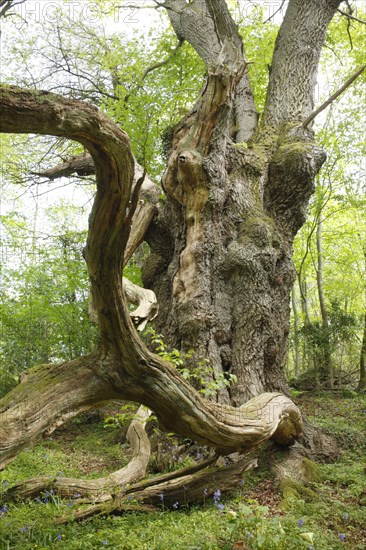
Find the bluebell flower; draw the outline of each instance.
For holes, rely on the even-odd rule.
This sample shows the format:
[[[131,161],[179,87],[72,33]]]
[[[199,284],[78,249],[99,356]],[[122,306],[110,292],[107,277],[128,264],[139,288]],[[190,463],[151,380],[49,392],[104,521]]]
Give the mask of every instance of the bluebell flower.
[[[107,540],[103,540],[105,541],[102,541],[103,546],[104,545],[108,545],[108,541]]]
[[[8,511],[8,509],[6,505],[4,505],[0,510],[0,511],[2,514],[6,514]]]
[[[172,506],[175,511],[178,507],[179,505],[179,504],[178,500],[177,502],[175,502]]]
[[[214,492],[213,500],[215,505],[220,501],[221,492],[220,489],[219,489]]]
[[[59,540],[62,540],[62,535],[60,532],[57,536],[58,541]]]
[[[164,498],[164,494],[161,492],[159,496],[160,499],[163,503]]]
[[[339,537],[342,542],[344,542],[346,538],[346,535],[344,533],[340,533],[342,534],[339,534]]]
[[[299,519],[298,522],[297,521],[299,527],[301,528],[303,526],[304,522],[304,521],[303,519]]]
[[[26,532],[27,528],[28,527],[21,527],[20,530],[21,534],[22,533]]]
[[[224,504],[220,503],[217,504],[217,510],[218,508],[219,512],[222,512],[224,508]]]

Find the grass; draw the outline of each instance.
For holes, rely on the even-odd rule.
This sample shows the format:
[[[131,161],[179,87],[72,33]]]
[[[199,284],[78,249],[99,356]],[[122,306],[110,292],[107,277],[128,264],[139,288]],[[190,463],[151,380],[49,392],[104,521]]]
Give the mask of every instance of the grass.
[[[44,494],[42,498],[26,502],[8,503],[3,500],[0,515],[0,549],[58,549],[83,550],[103,548],[130,550],[215,550],[247,550],[261,548],[267,550],[295,550],[303,548],[322,550],[348,548],[359,550],[366,548],[366,500],[365,467],[366,445],[366,396],[344,396],[324,393],[316,396],[305,394],[296,397],[296,401],[312,422],[337,438],[343,450],[337,462],[333,464],[320,464],[318,480],[309,486],[317,494],[315,499],[290,498],[283,501],[275,489],[264,459],[260,458],[261,468],[247,473],[237,493],[228,498],[220,495],[215,504],[211,498],[200,508],[169,510],[163,509],[153,514],[129,513],[123,516],[108,516],[93,518],[82,523],[71,522],[65,526],[57,526],[54,521],[59,515],[70,514],[77,506],[72,499],[64,500],[53,494]],[[130,457],[129,449],[121,446],[120,430],[105,429],[102,417],[88,414],[72,421],[57,432],[52,437],[21,453],[0,476],[3,490],[21,480],[39,475],[81,477],[99,477],[126,464]]]

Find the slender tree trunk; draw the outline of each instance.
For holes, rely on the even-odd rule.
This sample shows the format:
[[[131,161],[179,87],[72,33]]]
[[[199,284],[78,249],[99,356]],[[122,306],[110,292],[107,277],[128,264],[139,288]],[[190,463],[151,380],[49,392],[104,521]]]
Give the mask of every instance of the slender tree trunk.
[[[364,316],[364,325],[363,336],[360,355],[360,375],[358,387],[359,390],[366,390],[366,313]]]
[[[361,348],[360,355],[360,375],[358,387],[359,390],[366,390],[366,283],[365,286],[365,311],[364,316],[363,335]],[[364,248],[364,253],[365,267],[366,269],[366,244]]]
[[[322,240],[322,222],[321,215],[320,213],[317,223],[316,241],[317,249],[317,268],[316,272],[317,280],[317,286],[321,313],[323,334],[322,355],[322,368],[326,371],[327,381],[330,389],[334,389],[334,373],[331,354],[331,350],[329,336],[329,332],[330,328],[329,324],[327,307],[324,294],[323,273],[324,275],[323,263]]]
[[[300,325],[299,320],[299,315],[297,303],[296,289],[296,285],[294,285],[292,291],[292,308],[294,320],[294,373],[295,377],[298,377],[301,369],[301,357],[299,335],[299,329]]]

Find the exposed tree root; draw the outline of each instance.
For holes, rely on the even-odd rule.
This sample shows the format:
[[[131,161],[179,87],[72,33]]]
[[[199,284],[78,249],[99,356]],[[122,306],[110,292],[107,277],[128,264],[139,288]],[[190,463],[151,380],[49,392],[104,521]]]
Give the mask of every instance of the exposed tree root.
[[[145,430],[146,422],[151,414],[150,410],[145,407],[140,406],[127,431],[127,438],[131,445],[133,453],[132,458],[127,466],[110,474],[103,478],[88,480],[63,477],[50,478],[45,476],[29,479],[10,488],[5,494],[6,499],[23,499],[37,496],[43,492],[52,490],[61,496],[74,498],[87,497],[95,502],[103,502],[113,499],[112,495],[121,491],[126,484],[138,481],[145,476],[151,451],[150,442]]]
[[[214,495],[229,492],[239,487],[242,481],[242,473],[258,465],[256,460],[243,460],[225,467],[211,468],[201,472],[202,468],[208,468],[216,459],[216,457],[191,468],[187,468],[130,486],[110,502],[97,504],[82,510],[78,510],[74,513],[57,519],[57,523],[62,524],[72,521],[80,521],[96,515],[120,514],[129,511],[150,512],[156,510],[158,506],[176,509],[196,503],[203,503]],[[128,504],[132,499],[135,504]]]
[[[295,498],[299,498],[312,501],[317,499],[317,495],[311,483],[319,481],[319,475],[317,462],[333,462],[339,455],[339,449],[336,440],[332,437],[326,434],[320,429],[305,421],[303,441],[297,442],[289,448],[286,448],[280,455],[274,452],[271,462],[271,470],[275,476],[276,484],[283,498],[283,505],[287,506],[287,499]]]

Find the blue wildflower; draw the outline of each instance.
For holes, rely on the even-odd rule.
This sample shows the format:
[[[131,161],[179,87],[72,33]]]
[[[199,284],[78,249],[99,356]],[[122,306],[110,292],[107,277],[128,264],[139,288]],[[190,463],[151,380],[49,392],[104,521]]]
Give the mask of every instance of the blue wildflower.
[[[217,505],[220,500],[221,493],[220,489],[219,489],[214,492],[213,500],[215,505]]]
[[[5,504],[0,510],[0,511],[2,514],[6,514],[8,511],[8,509]]]
[[[159,496],[160,499],[163,503],[164,499],[164,494],[161,492]]]
[[[60,532],[57,536],[58,541],[59,540],[62,540],[62,535]]]
[[[217,510],[218,508],[219,512],[222,512],[224,508],[224,504],[220,503],[217,504]]]
[[[301,528],[303,526],[304,522],[304,521],[303,519],[299,519],[298,522],[297,521],[299,527]]]
[[[344,513],[343,515],[343,519],[346,520],[347,520],[349,516],[348,513]]]
[[[179,502],[177,502],[179,501],[175,502],[172,506],[175,511],[179,506]]]
[[[346,538],[346,535],[344,533],[340,533],[342,534],[339,534],[339,537],[342,542],[344,542]]]

